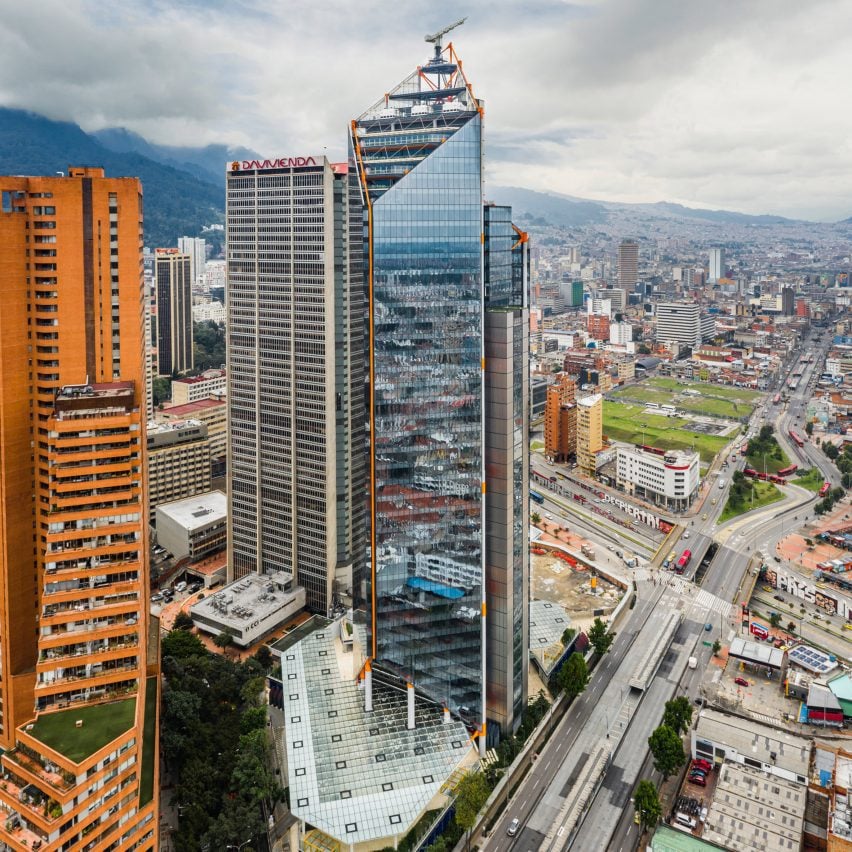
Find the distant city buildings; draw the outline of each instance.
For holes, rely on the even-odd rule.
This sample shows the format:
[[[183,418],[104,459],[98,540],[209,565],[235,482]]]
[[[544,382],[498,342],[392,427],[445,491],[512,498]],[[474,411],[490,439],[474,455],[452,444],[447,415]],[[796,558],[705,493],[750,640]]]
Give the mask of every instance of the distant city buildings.
[[[176,405],[182,405],[211,397],[225,396],[227,385],[227,375],[225,369],[208,369],[198,375],[172,380],[171,385],[171,404]]]
[[[656,338],[658,342],[676,343],[684,347],[699,347],[703,340],[711,338],[715,331],[715,321],[711,315],[702,314],[701,306],[696,302],[679,302],[677,303],[661,303],[656,306]]]
[[[164,376],[191,371],[194,365],[193,342],[191,257],[176,249],[158,248],[155,253],[155,276],[157,307],[158,371]]]
[[[155,524],[156,508],[161,504],[211,491],[211,454],[206,425],[198,420],[183,420],[185,421],[149,422],[147,433],[148,457],[148,517],[151,523]]]
[[[194,286],[204,279],[207,257],[207,246],[206,241],[202,238],[185,237],[178,238],[178,250],[182,253],[188,255],[190,259],[190,270],[191,282]]]
[[[716,283],[721,279],[726,278],[726,260],[724,248],[712,248],[709,252],[709,268],[708,283]]]
[[[635,292],[636,285],[638,281],[638,258],[639,250],[638,243],[632,239],[625,239],[618,246],[618,286],[624,293],[625,304],[627,304],[630,295]]]

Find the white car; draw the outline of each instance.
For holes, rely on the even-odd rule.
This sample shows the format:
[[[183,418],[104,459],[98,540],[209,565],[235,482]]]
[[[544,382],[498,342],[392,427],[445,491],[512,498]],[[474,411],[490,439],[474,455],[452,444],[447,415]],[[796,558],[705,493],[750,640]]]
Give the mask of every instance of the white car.
[[[510,824],[507,830],[507,836],[515,836],[519,828],[520,822],[519,818],[514,818]]]

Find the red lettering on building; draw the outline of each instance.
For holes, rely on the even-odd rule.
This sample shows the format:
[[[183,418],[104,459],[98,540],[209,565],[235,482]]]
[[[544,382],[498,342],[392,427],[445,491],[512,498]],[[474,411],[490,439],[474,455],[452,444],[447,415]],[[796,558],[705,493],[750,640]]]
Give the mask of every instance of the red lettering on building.
[[[315,166],[317,161],[312,157],[285,157],[284,158],[257,160],[245,160],[240,163],[232,162],[232,170],[262,170],[280,168],[287,168],[311,166]]]

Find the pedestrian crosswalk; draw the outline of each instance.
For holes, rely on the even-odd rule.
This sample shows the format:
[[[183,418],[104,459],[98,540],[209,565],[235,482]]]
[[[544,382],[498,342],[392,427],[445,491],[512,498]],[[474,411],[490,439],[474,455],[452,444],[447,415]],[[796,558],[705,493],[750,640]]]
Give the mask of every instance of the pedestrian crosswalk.
[[[678,575],[660,574],[660,581],[673,590],[679,597],[686,598],[690,601],[693,609],[704,610],[726,617],[731,612],[731,603],[720,598],[707,591],[696,586],[688,580]]]
[[[695,598],[693,606],[701,609],[705,609],[725,617],[730,613],[731,607],[731,603],[720,598],[705,590],[701,590]]]

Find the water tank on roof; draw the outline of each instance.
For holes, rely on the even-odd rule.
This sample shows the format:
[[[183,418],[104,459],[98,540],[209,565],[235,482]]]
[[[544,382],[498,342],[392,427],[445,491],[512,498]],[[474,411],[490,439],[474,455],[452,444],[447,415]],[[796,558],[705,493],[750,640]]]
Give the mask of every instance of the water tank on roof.
[[[453,112],[461,112],[465,111],[465,107],[460,101],[455,100],[451,101],[448,101],[443,104],[442,108],[444,113]]]
[[[428,115],[430,111],[428,105],[424,104],[419,104],[412,107],[411,112],[411,116],[417,116]]]
[[[396,108],[390,107],[386,107],[382,108],[377,116],[381,119],[387,119],[394,118],[398,116],[399,112]]]

